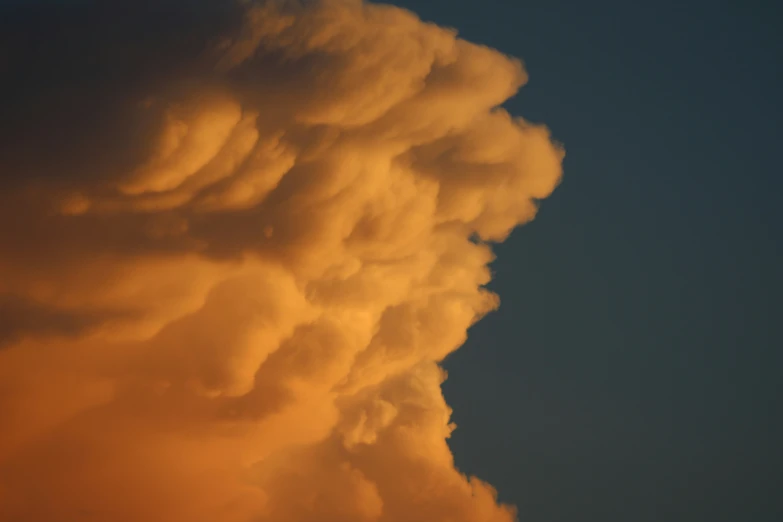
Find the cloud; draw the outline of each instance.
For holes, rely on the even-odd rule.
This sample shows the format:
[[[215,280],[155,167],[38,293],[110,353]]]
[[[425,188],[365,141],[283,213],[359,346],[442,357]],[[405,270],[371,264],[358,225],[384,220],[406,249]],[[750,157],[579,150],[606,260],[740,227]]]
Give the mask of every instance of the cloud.
[[[74,312],[49,306],[44,303],[36,303],[15,295],[0,295],[0,349],[27,336],[77,336],[85,334],[92,328],[109,321],[114,314],[109,311],[101,311],[81,310]]]
[[[196,4],[127,2],[9,8],[0,25],[3,76],[0,142],[0,513],[0,521],[57,520],[171,521],[512,521],[514,508],[497,503],[492,487],[457,471],[446,441],[453,427],[440,387],[445,375],[437,364],[464,342],[469,327],[499,304],[487,289],[492,244],[534,217],[539,199],[547,197],[560,181],[563,153],[545,128],[511,116],[499,107],[527,80],[521,63],[395,7],[345,0],[231,3],[202,0]]]

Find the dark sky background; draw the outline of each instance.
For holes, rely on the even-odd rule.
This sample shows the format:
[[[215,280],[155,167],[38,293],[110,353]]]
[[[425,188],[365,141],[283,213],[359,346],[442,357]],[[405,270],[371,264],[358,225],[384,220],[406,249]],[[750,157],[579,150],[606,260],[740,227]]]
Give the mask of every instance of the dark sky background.
[[[474,328],[467,344],[446,362],[451,377],[444,387],[458,427],[452,440],[458,466],[497,485],[501,499],[518,504],[522,522],[588,521],[649,522],[740,521],[783,521],[782,471],[783,417],[781,304],[783,254],[781,192],[781,107],[783,48],[780,27],[783,10],[771,2],[631,2],[619,1],[408,0],[393,2],[412,9],[426,19],[458,28],[462,36],[524,59],[531,81],[507,107],[513,113],[547,124],[567,149],[564,183],[542,206],[538,219],[497,248],[493,288],[501,293],[502,307]]]

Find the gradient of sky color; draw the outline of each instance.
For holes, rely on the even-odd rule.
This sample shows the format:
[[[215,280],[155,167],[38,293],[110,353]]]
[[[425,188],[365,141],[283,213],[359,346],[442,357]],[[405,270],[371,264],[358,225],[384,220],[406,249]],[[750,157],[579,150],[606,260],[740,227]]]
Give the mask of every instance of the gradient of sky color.
[[[502,308],[472,328],[468,343],[447,361],[446,397],[459,427],[451,438],[458,466],[495,484],[502,499],[518,503],[521,521],[690,522],[698,520],[771,522],[783,519],[781,503],[783,419],[781,307],[783,260],[780,139],[782,39],[778,30],[783,11],[772,3],[654,2],[484,1],[394,1],[437,23],[457,27],[463,37],[523,58],[531,82],[507,106],[511,112],[547,124],[566,147],[564,184],[543,205],[537,221],[518,230],[498,251],[493,287],[501,294]]]

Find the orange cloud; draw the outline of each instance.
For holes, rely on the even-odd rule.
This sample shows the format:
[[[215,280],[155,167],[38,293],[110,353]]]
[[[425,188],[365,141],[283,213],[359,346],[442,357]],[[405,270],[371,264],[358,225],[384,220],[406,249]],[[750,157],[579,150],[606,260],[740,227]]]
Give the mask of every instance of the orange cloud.
[[[499,107],[527,80],[521,63],[393,7],[356,1],[327,0],[315,2],[248,2],[204,7],[203,19],[184,7],[154,14],[181,22],[139,44],[135,39],[149,20],[140,8],[119,3],[79,19],[76,51],[59,49],[52,24],[41,22],[31,34],[51,37],[50,53],[12,56],[10,69],[27,89],[11,86],[4,102],[31,107],[27,117],[12,111],[0,155],[0,315],[0,521],[310,521],[512,521],[515,509],[497,503],[492,487],[457,471],[446,441],[453,427],[440,385],[445,376],[437,364],[464,342],[469,327],[498,305],[498,298],[483,287],[490,279],[491,243],[535,216],[537,200],[547,197],[559,182],[563,153],[544,128],[512,117]],[[58,89],[50,92],[33,81],[48,77]]]

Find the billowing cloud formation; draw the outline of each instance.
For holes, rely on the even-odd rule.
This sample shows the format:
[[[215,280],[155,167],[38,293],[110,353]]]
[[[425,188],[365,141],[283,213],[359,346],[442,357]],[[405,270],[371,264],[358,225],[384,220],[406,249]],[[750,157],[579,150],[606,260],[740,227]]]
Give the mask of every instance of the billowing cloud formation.
[[[437,363],[463,343],[469,326],[499,304],[483,286],[490,280],[491,242],[503,240],[513,228],[533,218],[537,200],[549,195],[560,179],[562,153],[545,130],[498,109],[526,80],[521,63],[393,7],[345,0],[228,3],[204,1],[193,4],[124,2],[50,11],[17,9],[3,21],[0,68],[4,73],[0,159],[0,521],[289,522],[513,521],[514,509],[497,503],[492,487],[457,470],[446,442],[452,427],[440,387],[444,375]]]

